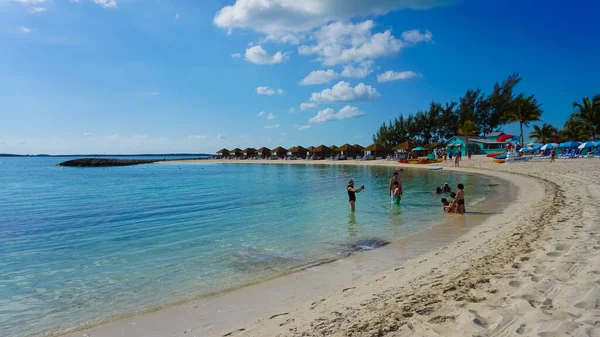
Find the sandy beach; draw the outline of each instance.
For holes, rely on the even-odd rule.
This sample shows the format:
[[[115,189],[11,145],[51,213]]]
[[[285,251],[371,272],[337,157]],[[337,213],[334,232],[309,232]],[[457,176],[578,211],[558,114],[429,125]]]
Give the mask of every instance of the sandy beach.
[[[217,296],[75,332],[71,336],[389,336],[596,336],[600,327],[600,240],[598,199],[600,195],[600,161],[596,159],[565,160],[498,165],[483,157],[474,157],[471,161],[464,159],[459,169],[449,162],[440,164],[444,169],[491,175],[515,185],[513,200],[496,214],[487,215],[482,223],[455,237],[422,249],[420,253],[400,258],[389,256],[411,243],[410,238],[394,245],[322,266],[316,266],[279,278]],[[411,167],[393,162],[315,161],[228,161],[228,163],[354,165],[384,165],[396,167]],[[382,272],[369,268],[374,260],[386,268]],[[465,218],[477,216],[468,213]]]

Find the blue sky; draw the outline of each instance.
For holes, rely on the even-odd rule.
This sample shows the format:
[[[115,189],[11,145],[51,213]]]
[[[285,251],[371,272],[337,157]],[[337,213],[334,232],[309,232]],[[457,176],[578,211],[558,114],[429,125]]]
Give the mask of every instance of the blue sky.
[[[467,89],[480,87],[488,94],[494,84],[517,70],[524,79],[516,90],[535,94],[544,107],[544,121],[560,127],[569,116],[573,100],[600,93],[600,69],[597,64],[600,46],[597,42],[600,29],[595,18],[600,6],[596,1],[546,2],[542,7],[535,1],[368,0],[206,0],[202,1],[82,0],[0,0],[0,153],[126,153],[213,152],[220,148],[358,143],[368,145],[382,120],[428,108],[429,102],[457,100]],[[516,133],[518,127],[511,125],[505,130]]]

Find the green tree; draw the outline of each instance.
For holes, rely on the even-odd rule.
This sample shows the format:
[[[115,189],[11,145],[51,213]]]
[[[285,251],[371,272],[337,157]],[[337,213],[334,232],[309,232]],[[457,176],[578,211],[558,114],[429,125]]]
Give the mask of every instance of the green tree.
[[[557,135],[558,131],[556,128],[551,125],[547,124],[543,124],[542,127],[538,126],[539,125],[534,125],[534,131],[530,132],[529,137],[530,138],[536,139],[537,142],[541,142],[546,143]]]
[[[515,87],[522,79],[519,74],[515,72],[511,75],[501,84],[497,82],[495,84],[491,95],[487,99],[489,106],[489,119],[485,122],[484,133],[498,131],[500,126],[505,123],[504,113],[510,108],[514,99],[513,92]]]
[[[587,97],[582,98],[582,102],[573,102],[573,108],[577,109],[572,115],[574,123],[579,123],[585,134],[585,137],[591,137],[594,141],[600,133],[600,95],[598,95],[591,100]]]
[[[458,130],[458,134],[461,135],[465,136],[466,143],[466,147],[467,153],[469,150],[469,136],[472,136],[477,135],[478,132],[475,123],[471,120],[465,120],[460,126]]]
[[[505,111],[503,120],[507,123],[519,122],[520,126],[520,134],[521,144],[524,145],[524,140],[523,125],[528,126],[532,122],[539,121],[541,117],[542,113],[541,105],[537,101],[534,95],[526,96],[522,93],[516,97],[507,111]]]

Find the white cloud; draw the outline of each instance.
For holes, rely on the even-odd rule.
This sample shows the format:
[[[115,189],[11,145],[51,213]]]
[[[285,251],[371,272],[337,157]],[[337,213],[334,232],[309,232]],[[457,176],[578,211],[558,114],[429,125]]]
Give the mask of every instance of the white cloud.
[[[231,54],[231,57],[235,59],[237,59],[241,58],[241,54],[239,53],[233,53],[235,54]]]
[[[134,137],[136,139],[146,139],[151,138],[147,135],[145,135],[135,134]]]
[[[278,89],[270,88],[267,86],[261,86],[256,88],[256,91],[258,95],[262,95],[271,96],[276,94],[281,95],[285,92],[281,89]]]
[[[289,110],[290,113],[294,113],[295,112],[295,108],[293,107],[292,106]]]
[[[373,62],[372,60],[368,60],[363,62],[356,66],[350,65],[345,66],[341,75],[342,77],[353,78],[363,78],[367,76],[372,72],[372,68]]]
[[[35,14],[41,13],[46,11],[46,8],[44,7],[32,7],[34,8],[30,8],[29,11],[30,13]]]
[[[264,116],[266,114],[265,111],[260,111],[257,115],[257,116],[261,117],[259,116]]]
[[[311,96],[310,101],[315,103],[332,102],[368,101],[378,99],[380,96],[376,89],[371,86],[360,83],[355,87],[351,87],[350,83],[344,81],[340,81],[330,89],[326,89],[319,93],[313,93]]]
[[[357,16],[362,17],[384,15],[392,11],[406,9],[422,10],[451,3],[452,0],[372,0],[368,1],[362,0],[238,0],[232,5],[226,6],[216,13],[213,22],[216,26],[228,30],[235,28],[249,29],[257,32],[266,34],[269,39],[276,41],[291,43],[295,41],[290,35],[297,38],[297,32],[307,32],[324,24],[334,21],[350,19]]]
[[[115,0],[91,0],[91,2],[92,2],[101,6],[101,7],[108,8],[116,8],[117,6],[117,1]]]
[[[32,30],[26,27],[19,27],[19,31],[22,33],[26,33],[25,34],[32,32],[30,31]]]
[[[269,113],[266,118],[268,120],[272,120],[276,119],[276,117],[273,113]]]
[[[358,134],[354,136],[354,139],[361,139],[364,137],[362,135]]]
[[[120,139],[120,136],[116,134],[112,135],[111,135],[104,137],[104,138],[108,140],[116,140]]]
[[[85,133],[84,136],[84,138],[90,138],[94,135],[91,133]]]
[[[301,131],[306,130],[311,128],[311,126],[309,125],[295,125],[293,126],[297,131]]]
[[[46,3],[46,0],[12,0],[15,2],[25,5],[40,5]]]
[[[206,135],[190,135],[189,137],[188,135],[188,140],[192,141],[199,140],[207,140],[211,138],[210,136]]]
[[[339,75],[332,69],[326,70],[319,70],[313,71],[307,75],[304,79],[299,82],[300,85],[312,85],[329,83],[331,81],[338,78]]]
[[[418,76],[415,72],[411,71],[397,72],[392,71],[388,71],[386,72],[378,75],[377,78],[378,82],[382,83],[400,80],[404,80],[416,77]]]
[[[423,33],[422,34],[420,30],[417,29],[409,31],[406,31],[402,33],[402,39],[406,41],[407,42],[413,43],[426,42],[432,42],[433,37],[431,32],[427,30]]]
[[[245,56],[245,60],[252,63],[261,65],[265,65],[276,64],[285,62],[289,57],[280,51],[271,56],[267,51],[265,51],[260,45],[256,45],[246,49]]]
[[[176,14],[175,16],[175,20],[179,20],[181,16],[179,15],[181,14]]]
[[[220,133],[217,135],[218,140],[219,139],[226,139],[225,135],[224,135]]]
[[[349,64],[391,55],[398,53],[405,43],[392,35],[391,30],[380,33],[372,34],[374,23],[371,19],[360,23],[349,23],[335,22],[324,26],[314,33],[317,43],[314,45],[304,45],[299,47],[298,51],[300,55],[317,55],[317,60],[326,65]]]
[[[324,123],[328,121],[335,120],[341,120],[346,119],[353,118],[364,115],[364,113],[360,111],[355,107],[350,106],[346,106],[337,112],[336,112],[331,108],[329,108],[319,111],[317,115],[309,119],[309,123],[320,123],[318,124]]]
[[[267,125],[263,128],[268,129],[277,129],[281,126],[279,124],[275,124],[273,125]]]
[[[318,105],[314,103],[301,103],[300,106],[300,110],[303,111],[314,108]]]

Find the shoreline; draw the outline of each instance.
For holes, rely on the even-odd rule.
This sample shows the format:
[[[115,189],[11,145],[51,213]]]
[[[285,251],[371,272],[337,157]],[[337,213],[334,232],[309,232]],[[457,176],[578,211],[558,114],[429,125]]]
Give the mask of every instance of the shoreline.
[[[381,261],[382,257],[397,250],[413,237],[423,236],[419,242],[427,242],[424,239],[433,227],[441,227],[460,218],[466,221],[463,216],[447,215],[440,223],[394,240],[390,245],[371,251],[354,254],[327,261],[316,262],[307,266],[302,266],[271,277],[230,289],[196,297],[170,305],[158,307],[142,312],[114,318],[90,327],[83,327],[64,333],[56,334],[60,336],[80,336],[82,332],[89,333],[95,336],[104,336],[135,335],[139,333],[140,325],[149,326],[154,326],[154,328],[144,328],[143,336],[160,336],[152,331],[159,330],[154,321],[163,326],[167,324],[172,329],[161,333],[173,333],[178,329],[171,324],[165,323],[182,315],[182,309],[188,316],[192,310],[196,318],[190,317],[179,324],[186,326],[198,325],[198,315],[205,317],[204,324],[209,319],[210,313],[197,313],[199,307],[206,306],[206,302],[217,307],[222,306],[227,307],[243,305],[251,308],[256,300],[241,303],[226,298],[236,295],[247,296],[243,292],[254,292],[258,287],[261,293],[268,297],[270,292],[269,287],[273,285],[286,288],[290,285],[300,291],[307,292],[312,289],[307,289],[296,280],[286,280],[295,278],[300,274],[310,274],[312,269],[331,269],[339,275],[348,272],[347,264],[351,264],[355,261]],[[300,164],[318,164],[357,165],[355,161],[341,161],[337,162],[327,161],[234,161],[240,164],[267,164],[275,162],[283,164],[291,163]],[[226,321],[221,321],[221,326],[228,324],[228,328],[245,323],[273,313],[270,307],[273,303],[261,308],[263,315],[243,315],[236,320]],[[377,268],[368,270],[373,273],[380,273],[393,266],[403,265],[409,260],[436,249],[430,246],[409,257],[400,260],[386,261],[387,265]],[[318,283],[309,287],[321,291],[309,296],[305,296],[288,305],[285,310],[290,310],[304,302],[323,296],[334,289],[329,287],[327,291],[323,291]],[[427,168],[428,165],[420,165],[400,164],[396,162],[378,161],[358,162],[357,163],[376,166],[390,166]],[[490,218],[498,215],[483,215],[469,214],[471,224],[476,221],[475,229]],[[512,183],[500,174],[487,174],[478,171],[459,169],[460,170],[450,169],[452,171],[458,171],[473,174],[481,174]],[[213,161],[205,160],[193,161],[188,160],[184,161],[164,163],[169,164],[229,163],[231,161]],[[197,327],[187,329],[203,335],[207,335],[207,331]],[[446,242],[438,243],[449,244],[457,238],[469,233],[460,233]],[[210,331],[210,335],[218,331],[226,333],[227,328],[215,328]],[[355,270],[349,273],[360,273],[365,267],[355,267]],[[488,199],[494,199],[489,196],[478,204],[485,204]],[[350,284],[355,283],[357,279],[351,278]],[[509,200],[504,205],[509,208]],[[135,323],[145,319],[145,323]],[[364,281],[364,276],[357,281]],[[338,265],[346,265],[343,269]],[[213,316],[214,321],[220,319]],[[238,312],[242,309],[236,309]],[[470,228],[469,232],[474,229]]]

